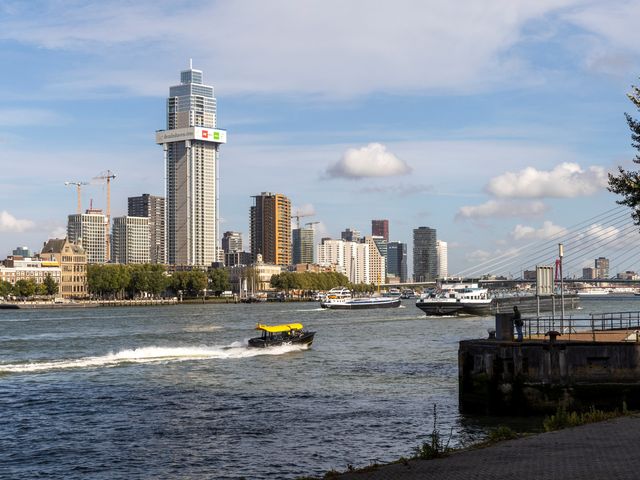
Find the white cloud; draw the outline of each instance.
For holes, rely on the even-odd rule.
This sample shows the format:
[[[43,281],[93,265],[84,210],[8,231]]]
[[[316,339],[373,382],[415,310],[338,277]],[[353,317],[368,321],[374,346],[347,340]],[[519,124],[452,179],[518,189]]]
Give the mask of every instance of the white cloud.
[[[216,85],[227,92],[296,92],[325,95],[351,96],[380,91],[479,91],[493,85],[537,81],[537,76],[512,48],[522,41],[522,31],[530,22],[544,19],[580,0],[495,0],[488,2],[471,2],[463,9],[455,2],[443,1],[398,0],[392,7],[380,0],[356,0],[345,3],[338,0],[292,2],[285,0],[201,3],[189,9],[179,2],[141,0],[137,2],[95,1],[83,2],[45,2],[34,10],[28,2],[21,8],[19,4],[0,21],[0,38],[52,49],[83,53],[83,62],[74,70],[55,78],[55,84],[68,90],[120,88],[131,91],[158,94],[166,90],[167,65],[187,64],[186,51],[195,58],[197,66],[218,76]],[[211,28],[211,18],[216,20],[216,28]]]
[[[407,163],[397,157],[386,149],[384,145],[377,143],[371,143],[358,149],[352,148],[348,149],[340,160],[336,163],[328,167],[326,173],[328,177],[336,178],[340,177],[354,179],[359,179],[367,177],[385,177],[409,174],[412,169]]]
[[[548,171],[541,171],[529,166],[517,173],[509,172],[491,179],[485,190],[498,197],[523,198],[543,198],[547,197],[568,198],[591,195],[605,188],[607,184],[607,173],[604,168],[596,166],[590,167],[584,171],[577,163],[563,163]]]
[[[0,213],[0,232],[9,232],[20,233],[31,229],[35,227],[35,223],[30,220],[18,219],[5,210]]]
[[[491,257],[491,253],[481,249],[479,249],[468,253],[464,256],[469,262],[478,263],[483,262],[487,260]]]
[[[528,217],[540,215],[548,209],[544,203],[539,201],[523,202],[489,200],[483,204],[474,206],[461,206],[456,215],[456,219],[472,219],[492,217]]]
[[[517,224],[511,234],[511,235],[515,240],[532,239],[548,239],[560,236],[568,232],[565,228],[554,224],[550,221],[544,221],[541,227],[537,229],[533,227]]]
[[[66,238],[67,234],[67,229],[63,226],[56,226],[50,233],[49,238]]]

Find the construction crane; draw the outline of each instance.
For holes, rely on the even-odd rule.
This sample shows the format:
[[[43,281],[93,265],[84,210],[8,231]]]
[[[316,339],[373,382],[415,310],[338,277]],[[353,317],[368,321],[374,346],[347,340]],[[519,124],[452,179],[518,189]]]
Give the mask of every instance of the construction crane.
[[[297,213],[299,214],[293,215],[291,217],[296,219],[296,221],[297,229],[300,229],[300,218],[306,217],[313,216],[313,214],[300,214],[300,212]]]
[[[109,262],[110,258],[110,237],[109,233],[110,227],[110,184],[111,180],[116,178],[115,174],[109,170],[101,173],[97,176],[92,179],[97,180],[106,181],[106,220],[105,227],[106,249],[106,261]]]
[[[322,223],[319,221],[312,221],[314,222],[309,222],[305,223],[305,226],[311,226],[312,229],[314,229],[314,225],[317,224]]]
[[[64,182],[65,186],[74,185],[75,185],[77,189],[77,213],[80,214],[82,213],[81,206],[81,187],[84,185],[88,185],[88,182],[75,182],[68,181]]]

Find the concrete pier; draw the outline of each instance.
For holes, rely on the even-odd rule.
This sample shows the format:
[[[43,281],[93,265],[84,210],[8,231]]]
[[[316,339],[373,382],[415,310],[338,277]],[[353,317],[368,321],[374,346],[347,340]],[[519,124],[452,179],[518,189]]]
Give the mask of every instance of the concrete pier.
[[[554,412],[560,404],[571,410],[587,409],[593,406],[599,409],[621,409],[624,402],[629,409],[640,409],[640,337],[634,328],[624,328],[605,330],[576,332],[571,325],[565,329],[573,335],[558,336],[559,332],[551,331],[546,335],[535,333],[521,342],[513,341],[510,326],[503,315],[497,315],[495,339],[461,341],[459,345],[459,403],[461,411],[469,413],[500,414],[529,414]]]

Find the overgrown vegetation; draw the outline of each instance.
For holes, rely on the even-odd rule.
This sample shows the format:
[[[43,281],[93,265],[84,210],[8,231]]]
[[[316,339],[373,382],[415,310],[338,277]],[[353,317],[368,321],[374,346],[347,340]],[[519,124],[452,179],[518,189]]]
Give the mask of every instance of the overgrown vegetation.
[[[493,443],[518,438],[518,433],[514,431],[514,430],[507,426],[502,425],[490,430],[487,437],[487,443]]]
[[[567,411],[565,407],[558,407],[556,413],[545,418],[543,422],[543,427],[546,432],[553,431],[606,420],[619,417],[625,415],[629,415],[625,404],[623,404],[622,411],[617,410],[611,411],[606,411],[598,410],[593,406],[586,412]]]
[[[425,459],[430,459],[444,457],[452,450],[449,446],[453,430],[452,426],[448,439],[445,442],[438,428],[437,421],[437,409],[434,403],[433,410],[433,428],[428,441],[424,442],[414,450],[414,458]]]

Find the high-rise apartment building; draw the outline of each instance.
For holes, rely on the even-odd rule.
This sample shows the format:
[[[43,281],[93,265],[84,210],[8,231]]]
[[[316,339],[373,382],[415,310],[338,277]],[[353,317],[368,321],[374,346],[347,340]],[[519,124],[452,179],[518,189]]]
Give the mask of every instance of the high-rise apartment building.
[[[418,282],[431,281],[436,279],[437,275],[436,230],[428,227],[420,227],[413,230],[413,263],[414,281]]]
[[[76,244],[80,244],[86,253],[87,263],[105,263],[107,260],[107,244],[105,234],[105,227],[107,219],[101,210],[92,209],[88,209],[85,214],[73,214],[68,216],[67,235],[69,242]]]
[[[596,278],[600,279],[604,279],[609,278],[609,259],[604,257],[600,257],[595,260],[595,272]]]
[[[369,267],[370,283],[377,285],[386,282],[386,263],[387,245],[382,237],[365,236],[363,243],[364,243],[369,245]]]
[[[251,251],[255,260],[260,253],[264,262],[284,266],[291,264],[291,204],[289,199],[283,194],[267,192],[263,192],[259,195],[254,196],[254,204],[250,209],[250,228]]]
[[[145,217],[149,219],[149,258],[151,263],[158,263],[162,264],[166,263],[165,234],[166,236],[165,223],[165,198],[148,194],[143,194],[140,196],[132,197],[128,197],[128,217]]]
[[[292,230],[292,261],[294,265],[314,262],[314,230],[311,228],[297,228]]]
[[[447,242],[445,242],[437,239],[436,243],[437,265],[437,277],[441,279],[448,277],[448,247]]]
[[[389,242],[387,246],[387,275],[397,277],[401,283],[405,283],[407,280],[407,244],[400,242]]]
[[[112,254],[111,258],[114,263],[131,264],[137,264],[150,263],[150,238],[149,217],[142,217],[124,216],[114,218],[112,230]]]
[[[370,283],[370,245],[367,243],[360,243],[341,240],[324,239],[322,243],[318,245],[318,264],[328,267],[333,266],[337,272],[346,275],[351,283],[357,284],[362,283]]]
[[[166,242],[167,260],[168,264],[206,266],[218,260],[218,191],[217,187],[218,165],[218,147],[226,141],[226,131],[216,129],[216,100],[213,87],[203,84],[203,72],[191,67],[181,72],[180,84],[171,87],[167,101],[167,129],[156,132],[156,143],[161,144],[164,150],[166,186]]]
[[[361,234],[360,231],[354,229],[348,228],[347,228],[342,232],[341,233],[341,239],[345,241],[354,242],[359,242],[361,238]]]
[[[228,231],[224,233],[222,239],[222,248],[225,254],[230,253],[243,251],[243,247],[242,236],[240,232]]]
[[[385,219],[378,220],[372,220],[372,236],[378,236],[383,237],[386,242],[390,241],[389,240],[389,221]]]

